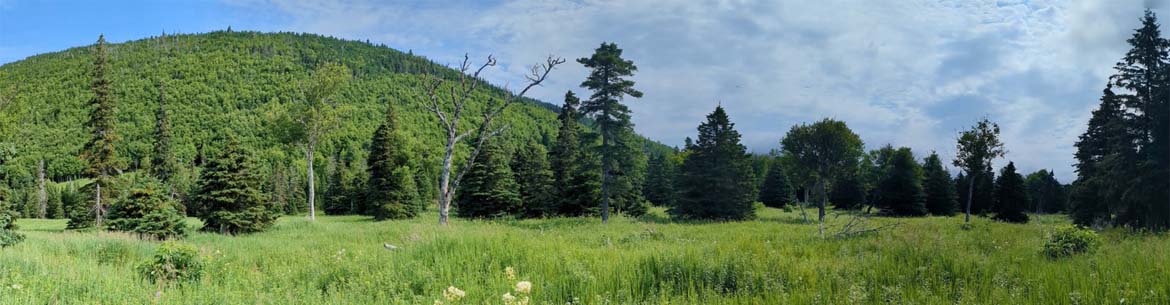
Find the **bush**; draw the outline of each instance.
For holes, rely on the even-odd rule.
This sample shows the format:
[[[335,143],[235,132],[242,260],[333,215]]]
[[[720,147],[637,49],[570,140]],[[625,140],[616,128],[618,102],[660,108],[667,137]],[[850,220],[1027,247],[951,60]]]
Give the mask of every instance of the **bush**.
[[[202,277],[203,265],[199,258],[197,250],[192,246],[180,244],[172,241],[164,242],[157,250],[153,257],[144,262],[137,267],[139,274],[152,283],[163,282],[176,282],[180,283],[197,281]]]
[[[113,203],[108,216],[109,220],[107,224],[110,230],[130,232],[135,233],[141,238],[150,238],[162,240],[185,237],[187,233],[184,218],[175,207],[178,204],[165,193],[165,188],[159,183],[148,178],[130,190],[128,195],[122,197]]]
[[[1048,257],[1054,259],[1073,255],[1081,253],[1087,253],[1096,249],[1100,243],[1100,239],[1096,232],[1082,227],[1069,225],[1059,227],[1049,236],[1048,240],[1043,247],[1042,252]]]
[[[11,246],[16,244],[24,240],[24,236],[15,231],[17,228],[15,224],[16,216],[8,207],[4,202],[0,200],[0,248]],[[5,190],[0,189],[0,193]],[[0,194],[1,197],[4,194]]]

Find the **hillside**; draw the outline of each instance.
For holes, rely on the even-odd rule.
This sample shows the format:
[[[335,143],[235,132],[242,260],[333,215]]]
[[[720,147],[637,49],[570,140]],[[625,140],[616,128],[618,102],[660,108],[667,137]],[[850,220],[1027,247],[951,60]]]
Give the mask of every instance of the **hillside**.
[[[371,133],[383,119],[387,101],[396,103],[401,122],[420,150],[421,161],[436,164],[440,151],[438,130],[434,116],[421,107],[425,95],[416,87],[422,71],[432,70],[446,78],[456,77],[457,71],[434,63],[425,58],[365,42],[343,40],[311,34],[238,32],[220,32],[202,34],[168,35],[109,45],[114,90],[118,101],[118,131],[125,143],[117,148],[132,172],[149,161],[160,80],[165,85],[177,159],[187,167],[195,168],[204,150],[214,151],[219,146],[213,139],[226,132],[236,133],[250,150],[257,153],[267,176],[304,172],[303,153],[282,139],[274,124],[285,106],[299,99],[297,84],[322,62],[340,62],[353,70],[354,78],[337,97],[341,123],[318,151],[320,166],[361,166]],[[82,124],[88,119],[89,73],[93,57],[89,45],[37,56],[0,66],[0,143],[15,144],[19,156],[7,167],[9,183],[14,189],[32,185],[38,159],[45,159],[48,177],[59,182],[80,176],[83,166],[77,156],[88,135]],[[529,99],[508,110],[502,121],[510,126],[504,141],[546,140],[556,136],[556,106]],[[502,88],[482,85],[478,98],[504,95]],[[467,118],[478,117],[479,104],[471,104]],[[657,149],[666,148],[659,144],[652,145]]]

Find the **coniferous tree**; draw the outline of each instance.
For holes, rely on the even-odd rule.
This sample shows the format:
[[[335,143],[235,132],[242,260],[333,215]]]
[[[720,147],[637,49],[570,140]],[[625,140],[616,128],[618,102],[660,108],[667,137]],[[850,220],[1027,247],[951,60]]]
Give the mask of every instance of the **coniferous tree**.
[[[472,168],[468,171],[457,199],[457,215],[462,217],[477,218],[499,217],[513,215],[519,215],[523,210],[519,186],[509,165],[509,159],[507,153],[501,145],[491,141],[478,156]]]
[[[187,233],[185,219],[176,208],[177,204],[170,196],[165,186],[151,178],[145,178],[130,189],[127,195],[115,201],[111,206],[107,225],[109,230],[129,232],[137,234],[141,237],[156,239],[168,239],[185,237]]]
[[[759,192],[759,201],[766,206],[776,208],[782,208],[787,205],[795,202],[795,194],[793,186],[790,183],[786,173],[782,162],[778,159],[772,161],[770,166]]]
[[[1065,211],[1065,206],[1066,196],[1062,184],[1056,180],[1054,172],[1042,169],[1026,176],[1026,185],[1030,200],[1028,210],[1034,213],[1055,213]]]
[[[547,210],[551,213],[563,216],[581,216],[596,213],[599,201],[600,179],[599,172],[594,170],[596,161],[596,156],[582,149],[581,127],[577,121],[580,117],[576,107],[580,104],[579,100],[571,91],[566,93],[564,103],[558,118],[560,125],[556,142],[550,153],[550,165],[553,173],[555,200],[554,206]]]
[[[944,167],[940,158],[934,151],[924,161],[923,172],[924,180],[923,184],[926,195],[926,200],[925,204],[928,212],[933,215],[942,216],[950,216],[956,213],[958,206],[956,189],[949,173]]]
[[[903,147],[896,150],[889,160],[889,168],[878,187],[882,189],[882,198],[878,205],[889,209],[890,214],[897,216],[921,216],[927,213],[925,202],[926,195],[923,189],[921,170],[909,148]]]
[[[697,141],[686,149],[691,152],[684,163],[681,178],[682,193],[675,207],[670,210],[672,215],[686,219],[704,219],[741,220],[755,218],[755,213],[753,205],[755,188],[752,178],[754,174],[745,148],[740,142],[740,134],[736,131],[722,107],[717,107],[698,128],[699,133]]]
[[[200,204],[197,215],[204,223],[202,230],[224,234],[238,234],[258,232],[265,230],[275,221],[276,216],[268,206],[268,199],[259,189],[260,180],[248,154],[240,148],[238,140],[229,134],[225,146],[218,157],[211,160],[201,174],[193,201]]]
[[[527,217],[537,217],[544,216],[546,208],[552,206],[553,196],[553,174],[549,167],[549,163],[546,157],[548,153],[543,146],[531,140],[526,146],[521,148],[515,153],[511,164],[515,179],[519,186],[519,192],[523,207],[521,214]]]
[[[156,123],[154,137],[153,154],[151,155],[150,170],[151,174],[169,187],[171,187],[172,179],[178,172],[178,164],[175,158],[171,145],[171,130],[170,123],[166,108],[166,100],[165,85],[161,83],[159,85],[158,108],[156,114]]]
[[[676,203],[677,197],[677,192],[675,188],[678,167],[671,158],[671,157],[665,154],[660,154],[651,157],[647,164],[646,182],[643,190],[645,198],[653,204],[660,206],[670,207]]]
[[[614,189],[615,176],[633,173],[632,164],[622,164],[630,160],[637,159],[641,153],[640,146],[635,146],[628,135],[634,126],[630,121],[630,109],[620,102],[627,96],[639,99],[643,94],[634,88],[634,81],[622,78],[634,75],[638,68],[632,62],[621,57],[622,51],[613,43],[602,43],[591,57],[576,60],[592,71],[581,87],[594,91],[591,97],[583,103],[580,110],[584,115],[592,115],[601,138],[598,149],[601,159],[601,211],[603,223],[608,221],[611,201],[616,197],[633,195],[640,196],[640,192],[633,193],[633,189]]]
[[[15,223],[17,216],[9,200],[7,189],[0,183],[0,248],[11,246],[23,241],[24,237],[22,234],[16,232],[17,227]],[[4,167],[9,159],[16,153],[10,146],[0,145],[0,181],[6,180]]]
[[[116,103],[110,80],[107,76],[108,64],[104,36],[99,36],[94,52],[94,59],[91,84],[90,88],[94,95],[88,103],[91,108],[89,119],[85,126],[91,130],[91,138],[83,147],[81,158],[87,165],[86,172],[89,177],[94,178],[94,182],[90,184],[94,196],[88,207],[75,207],[70,215],[69,228],[80,228],[92,226],[102,227],[107,207],[112,197],[114,176],[120,172],[123,166],[118,157],[116,146],[121,139],[115,131],[116,117]]]
[[[996,199],[993,209],[995,213],[994,219],[1002,221],[1018,223],[1025,223],[1029,220],[1028,215],[1024,213],[1028,203],[1027,192],[1023,177],[1017,172],[1013,162],[1009,162],[1009,164],[1003,168],[996,182]]]
[[[864,184],[860,177],[857,173],[846,173],[834,180],[831,184],[831,189],[828,195],[828,199],[836,208],[843,209],[859,209],[865,204],[866,196],[866,192]]]
[[[1121,99],[1108,86],[1104,91],[1098,109],[1093,111],[1086,130],[1075,145],[1077,149],[1075,156],[1077,160],[1076,169],[1079,178],[1073,182],[1070,198],[1070,214],[1075,223],[1086,226],[1106,224],[1111,220],[1110,206],[1116,206],[1116,199],[1105,195],[1109,192],[1106,186],[1110,185],[1104,165],[1112,162],[1119,153],[1130,148],[1119,143],[1128,137],[1124,124],[1124,113],[1121,107]]]
[[[399,219],[415,217],[425,208],[424,201],[418,198],[418,191],[411,164],[412,155],[408,141],[399,129],[396,114],[393,105],[388,105],[386,120],[376,131],[371,142],[371,151],[367,161],[370,176],[367,183],[369,190],[365,199],[370,204],[369,213],[379,220],[390,219]]]

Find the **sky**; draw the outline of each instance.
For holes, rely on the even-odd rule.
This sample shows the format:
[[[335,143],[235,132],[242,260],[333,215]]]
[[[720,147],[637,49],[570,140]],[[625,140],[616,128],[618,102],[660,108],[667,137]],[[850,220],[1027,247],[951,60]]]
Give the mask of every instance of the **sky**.
[[[258,0],[68,1],[0,0],[0,65],[37,54],[92,44],[100,33],[113,43],[169,33],[197,33],[227,29],[306,32],[380,43],[456,67],[465,53],[479,61],[492,53],[501,64],[484,74],[496,84],[521,84],[528,68],[551,54],[569,59],[530,95],[558,105],[566,90],[589,96],[579,85],[589,72],[574,59],[588,56],[602,42],[615,42],[639,68],[632,78],[645,97],[625,100],[633,112],[635,131],[668,145],[681,146],[685,137],[695,137],[696,127],[719,103],[726,109],[750,152],[766,153],[779,147],[779,140],[794,125],[830,117],[847,122],[871,150],[887,144],[911,147],[920,158],[935,150],[947,161],[954,155],[957,134],[985,116],[1000,125],[1007,153],[995,166],[1014,161],[1023,173],[1050,168],[1065,184],[1073,179],[1073,145],[1083,130],[1115,64],[1129,48],[1126,44],[1145,8],[1166,16],[1168,0],[968,0],[666,1],[530,0],[492,1]]]

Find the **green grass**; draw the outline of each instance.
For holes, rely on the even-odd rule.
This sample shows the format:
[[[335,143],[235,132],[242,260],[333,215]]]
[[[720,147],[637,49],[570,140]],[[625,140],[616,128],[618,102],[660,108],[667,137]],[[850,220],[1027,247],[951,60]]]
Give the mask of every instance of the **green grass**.
[[[732,223],[667,223],[660,209],[644,219],[615,218],[608,226],[595,219],[554,219],[511,221],[470,221],[455,219],[449,227],[439,227],[433,213],[408,221],[374,222],[360,216],[321,217],[315,224],[300,217],[283,217],[270,232],[234,237],[196,233],[183,242],[199,247],[207,269],[199,282],[161,288],[144,280],[133,270],[158,244],[108,232],[63,232],[65,221],[21,219],[19,223],[28,240],[16,246],[0,250],[0,304],[432,304],[449,285],[467,291],[467,297],[457,304],[502,304],[501,296],[522,279],[533,282],[532,304],[775,304],[1121,304],[1167,304],[1170,300],[1170,238],[1166,235],[1133,235],[1115,231],[1103,232],[1103,247],[1093,253],[1053,261],[1039,253],[1048,231],[1068,221],[1061,216],[1037,216],[1027,225],[1003,224],[977,217],[969,230],[962,229],[960,217],[874,219],[875,224],[902,223],[892,230],[848,239],[820,239],[816,225],[804,224],[799,213],[766,209],[756,221]],[[514,281],[506,278],[504,270],[511,265],[518,275]],[[845,223],[846,217],[831,218],[833,226]],[[383,248],[384,242],[401,247],[394,252]]]

